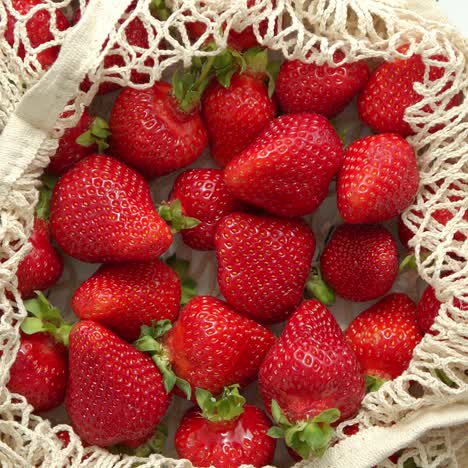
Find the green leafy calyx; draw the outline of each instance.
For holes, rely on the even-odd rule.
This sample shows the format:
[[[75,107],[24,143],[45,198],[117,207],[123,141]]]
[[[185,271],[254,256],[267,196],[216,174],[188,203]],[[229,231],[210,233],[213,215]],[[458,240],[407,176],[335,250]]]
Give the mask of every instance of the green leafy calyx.
[[[153,16],[161,21],[166,21],[169,17],[171,13],[171,11],[169,7],[167,7],[165,0],[151,0],[150,5],[150,11]]]
[[[176,254],[174,254],[166,260],[166,264],[174,270],[178,276],[181,284],[181,305],[183,306],[187,304],[192,298],[197,296],[197,284],[192,278],[189,274],[190,265],[189,261],[176,257]]]
[[[140,337],[135,341],[134,346],[141,351],[148,353],[162,374],[165,389],[167,393],[171,392],[175,386],[184,392],[189,400],[191,396],[191,388],[188,382],[176,376],[172,368],[168,354],[164,346],[159,340],[173,327],[169,320],[164,320],[157,322],[153,321],[152,326],[142,325]]]
[[[24,301],[25,309],[29,312],[29,316],[25,318],[21,325],[21,329],[24,333],[29,335],[41,332],[46,332],[53,336],[55,340],[62,343],[68,347],[68,338],[72,325],[65,322],[59,310],[50,304],[42,292],[36,291],[37,298]]]
[[[322,303],[327,306],[333,305],[336,299],[334,292],[328,284],[323,280],[320,268],[317,266],[312,268],[312,270],[306,283],[306,290],[311,296],[316,298]]]
[[[163,202],[158,208],[159,215],[169,224],[172,232],[174,234],[182,230],[190,229],[195,227],[199,225],[201,221],[195,218],[184,215],[182,211],[182,206],[180,201],[177,199],[170,202]]]
[[[270,97],[274,94],[276,80],[281,66],[280,61],[269,61],[268,50],[259,46],[256,46],[244,52],[245,69],[256,75],[263,75],[266,77],[268,85],[268,93]]]
[[[203,417],[212,422],[218,422],[231,420],[236,418],[244,412],[245,399],[239,392],[239,385],[235,384],[224,388],[223,392],[219,396],[215,397],[208,391],[200,388],[196,388],[196,400],[202,412]]]
[[[375,391],[379,390],[382,385],[386,382],[386,379],[384,379],[380,377],[372,375],[366,375],[365,377],[366,393],[374,392]]]
[[[35,213],[37,217],[45,220],[49,220],[50,208],[50,203],[53,191],[54,188],[58,180],[58,177],[50,174],[45,174],[41,177],[42,185],[39,191],[39,199],[37,204]]]
[[[107,139],[111,136],[111,132],[108,123],[103,118],[99,117],[95,117],[89,129],[78,137],[75,142],[81,146],[90,147],[97,144],[99,153],[104,153],[109,146]]]
[[[108,448],[111,453],[118,454],[125,454],[140,457],[147,457],[153,453],[162,454],[165,448],[168,435],[168,426],[162,423],[157,426],[155,433],[151,438],[141,445],[135,448],[131,448],[122,444],[115,445]]]
[[[340,416],[340,411],[335,408],[325,410],[310,420],[300,422],[292,424],[284,414],[276,401],[272,399],[271,408],[273,419],[276,425],[271,428],[268,432],[269,436],[275,438],[284,438],[286,445],[299,454],[303,459],[307,459],[312,455],[319,457],[323,455],[328,447],[335,431],[330,425],[338,420]]]

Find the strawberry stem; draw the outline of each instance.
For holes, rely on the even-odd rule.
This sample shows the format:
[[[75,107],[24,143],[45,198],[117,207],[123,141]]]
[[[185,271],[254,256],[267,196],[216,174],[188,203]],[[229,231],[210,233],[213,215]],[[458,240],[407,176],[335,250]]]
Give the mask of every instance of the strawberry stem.
[[[191,397],[191,388],[188,382],[176,376],[172,368],[167,351],[163,344],[159,341],[172,327],[170,320],[162,320],[158,322],[153,321],[151,326],[143,325],[141,328],[141,336],[134,342],[134,346],[141,351],[148,353],[162,374],[164,386],[168,395],[172,390],[176,386],[184,392],[189,400]]]
[[[245,399],[239,392],[239,384],[235,384],[230,386],[225,387],[222,393],[215,398],[209,391],[200,388],[196,388],[196,399],[199,406],[202,411],[202,416],[212,422],[218,422],[231,420],[236,418],[244,412]]]
[[[458,388],[458,385],[448,377],[446,373],[441,369],[435,369],[434,374],[435,372],[436,377],[440,380],[446,385],[451,388]]]
[[[159,205],[158,210],[159,214],[169,225],[173,234],[180,232],[182,230],[190,229],[195,227],[199,225],[201,221],[195,218],[183,215],[181,202],[177,199],[170,202],[163,202]]]
[[[107,121],[100,117],[95,117],[91,124],[90,128],[82,134],[75,140],[78,145],[85,147],[90,147],[97,144],[99,154],[100,153],[104,153],[109,147],[107,140],[111,135],[111,132]]]
[[[181,297],[181,305],[183,306],[187,304],[192,298],[197,296],[197,283],[190,277],[189,272],[190,265],[189,261],[182,259],[176,257],[176,254],[174,254],[165,261],[167,265],[174,269],[179,278],[181,285],[182,292]]]
[[[39,199],[35,211],[36,217],[46,220],[50,219],[49,218],[50,210],[50,201],[52,196],[53,190],[58,180],[58,177],[49,174],[45,174],[41,177],[42,185],[39,191]]]
[[[377,376],[373,375],[366,375],[365,377],[366,393],[368,393],[376,391],[380,389],[380,388],[387,380]]]
[[[25,309],[32,315],[25,318],[21,325],[21,329],[24,333],[29,335],[41,332],[48,333],[53,336],[56,341],[68,346],[68,339],[72,324],[65,322],[58,308],[51,305],[41,291],[36,291],[37,298],[24,301]]]
[[[284,438],[286,445],[291,448],[296,452],[304,459],[308,459],[312,455],[320,457],[324,454],[330,443],[334,433],[331,424],[337,421],[340,417],[340,411],[335,408],[325,410],[310,420],[298,422],[293,425],[284,414],[276,401],[272,399],[271,406],[271,412],[276,425],[269,429],[268,435],[273,438]]]
[[[403,259],[399,266],[399,272],[401,273],[407,270],[417,270],[417,268],[416,257],[414,253],[410,253]],[[421,252],[420,257],[422,262],[423,261],[424,261],[429,257],[430,253],[428,252]]]
[[[317,266],[313,267],[305,286],[306,292],[310,293],[313,297],[317,298],[321,303],[327,306],[333,305],[336,299],[334,292],[328,284],[323,280],[320,268]]]

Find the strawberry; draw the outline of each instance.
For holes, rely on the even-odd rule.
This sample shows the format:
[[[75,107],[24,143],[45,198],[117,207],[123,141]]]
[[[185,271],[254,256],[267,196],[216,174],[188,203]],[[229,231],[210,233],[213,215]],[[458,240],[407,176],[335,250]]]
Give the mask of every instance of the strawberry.
[[[165,385],[168,392],[177,384],[189,397],[191,393],[190,388],[200,387],[215,394],[222,392],[223,387],[237,383],[243,386],[254,380],[264,356],[275,340],[274,335],[269,330],[253,321],[234,312],[225,302],[209,296],[201,296],[191,299],[181,312],[179,318],[172,327],[168,321],[159,322],[157,326],[142,328],[142,336],[136,343],[138,348],[150,352],[154,360],[165,376]]]
[[[314,234],[303,221],[239,213],[234,213],[222,219],[218,226],[215,238],[215,242],[218,265],[218,280],[221,292],[229,303],[239,312],[261,322],[270,323],[285,320],[301,301],[304,287],[311,266],[315,245]]]
[[[55,10],[55,19],[51,19],[51,14],[45,9],[49,6],[47,1],[41,0],[12,0],[12,6],[19,16],[26,16],[31,10],[39,5],[45,7],[36,11],[26,23],[25,28],[27,36],[27,40],[32,49],[39,49],[45,42],[54,41],[55,37],[51,30],[55,26],[58,31],[65,31],[70,25],[64,14],[58,9]],[[36,55],[37,60],[43,70],[48,69],[55,61],[60,50],[60,46],[54,45],[43,50]],[[15,29],[19,28],[17,24],[15,16],[7,9],[7,21],[5,33],[5,38],[10,46],[15,47]],[[25,44],[20,40],[16,51],[17,55],[24,60],[27,54]]]
[[[359,61],[338,66],[331,66],[326,63],[319,65],[315,63],[306,64],[299,60],[284,61],[281,67],[276,84],[276,95],[283,113],[294,113],[307,112],[321,114],[328,118],[332,118],[344,110],[354,97],[365,85],[369,77],[369,67],[365,61]],[[342,61],[346,57],[342,51],[335,51],[333,58],[334,63]]]
[[[357,140],[346,149],[342,166],[337,178],[337,200],[339,212],[346,223],[374,223],[387,220],[399,214],[410,205],[418,189],[419,175],[414,150],[403,138],[395,134],[384,134],[370,136]]]
[[[94,154],[75,164],[58,182],[53,192],[51,204],[51,227],[53,235],[60,247],[69,255],[86,262],[112,262],[142,260],[148,260],[158,257],[169,247],[172,241],[172,235],[168,226],[160,217],[154,207],[147,182],[141,175],[124,164],[108,156]]]
[[[75,291],[72,300],[72,307],[76,315],[82,320],[90,320],[98,322],[127,341],[134,341],[139,337],[141,325],[150,325],[153,320],[157,321],[166,319],[171,322],[175,321],[179,313],[181,294],[180,282],[175,272],[158,258],[147,262],[132,262],[102,265],[98,270]]]
[[[99,117],[93,118],[85,109],[76,127],[66,129],[59,142],[58,148],[47,168],[48,173],[59,176],[64,174],[74,164],[92,153],[97,149],[102,153],[108,146],[106,139],[110,134],[106,120]]]
[[[69,339],[69,381],[66,394],[65,405],[75,431],[86,443],[104,447],[122,443],[133,447],[142,443],[154,433],[155,428],[165,413],[171,400],[165,391],[161,374],[148,356],[133,347],[99,324],[91,321],[81,321],[72,328]]]
[[[225,181],[229,189],[238,198],[277,215],[300,216],[313,212],[326,197],[331,180],[340,167],[343,153],[341,140],[331,125],[322,115],[305,113],[280,116],[272,121],[254,141],[251,145],[231,161],[225,168]]]
[[[337,294],[346,299],[354,301],[367,301],[383,296],[391,287],[398,273],[398,256],[396,244],[390,233],[382,225],[348,225],[344,224],[337,227],[323,251],[320,260],[321,273],[326,283],[334,289]]]
[[[202,107],[203,117],[206,124],[209,136],[212,156],[219,165],[223,167],[238,154],[248,147],[264,127],[275,117],[277,109],[273,100],[269,97],[267,86],[257,77],[249,73],[235,73],[227,88],[215,80],[207,87],[202,99]]]
[[[112,132],[111,143],[111,150],[112,154],[139,170],[147,177],[152,178],[166,174],[190,164],[200,156],[207,144],[207,134],[199,112],[195,109],[185,113],[181,108],[176,99],[172,94],[172,87],[168,83],[158,82],[152,88],[141,90],[126,88],[121,92],[114,105],[110,120],[110,127]]]
[[[196,466],[215,466],[219,468],[235,468],[245,464],[256,467],[261,467],[271,463],[277,442],[266,434],[271,425],[267,416],[257,407],[250,405],[245,405],[245,398],[239,394],[237,385],[225,388],[222,394],[217,399],[208,391],[200,389],[196,391],[197,402],[200,408],[193,408],[188,410],[183,417],[175,434],[175,446],[180,458],[188,459]]]
[[[190,228],[181,230],[183,240],[189,247],[199,250],[214,250],[214,239],[217,226],[221,219],[232,212],[242,210],[245,206],[229,192],[224,182],[223,171],[216,169],[192,169],[183,172],[177,177],[172,190],[169,204],[160,206],[159,213],[166,221],[171,222],[172,229],[179,230],[180,226],[186,227],[186,219],[196,219],[197,223],[193,228],[194,222],[187,224]]]
[[[434,288],[430,286],[427,286],[423,293],[417,306],[416,313],[416,317],[418,325],[423,334],[430,333],[434,335],[438,333],[430,329],[432,326],[441,306],[441,302],[437,299]]]
[[[20,263],[17,270],[18,290],[23,298],[31,298],[37,290],[42,291],[50,288],[57,282],[61,275],[63,270],[63,260],[51,243],[49,228],[49,224],[46,220],[36,217],[34,221],[34,226],[29,241],[32,245],[32,249]]]
[[[366,375],[366,383],[368,391],[377,390],[385,380],[396,378],[406,370],[411,360],[414,349],[422,338],[416,319],[416,305],[407,295],[399,293],[391,293],[360,314],[352,321],[345,333],[347,341],[357,357]]]
[[[310,454],[321,455],[325,451],[333,435],[331,424],[351,417],[357,412],[364,394],[364,380],[358,360],[348,345],[338,324],[328,309],[316,300],[309,300],[302,303],[289,319],[281,336],[266,355],[259,372],[259,389],[266,408],[271,411],[277,427],[272,428],[269,433],[273,438],[285,437],[285,443],[303,458],[309,458]]]
[[[423,98],[414,89],[414,84],[424,82],[425,66],[420,55],[416,54],[406,58],[398,59],[381,65],[374,71],[359,98],[358,103],[359,114],[364,123],[376,132],[381,133],[397,133],[404,137],[414,134],[414,130],[404,119],[406,109],[420,102]],[[429,81],[436,81],[442,78],[445,72],[444,67],[430,66],[429,71]],[[447,110],[461,103],[461,92],[451,99],[444,109]],[[447,62],[447,58],[441,55],[436,55],[429,58],[442,63]],[[405,54],[409,51],[409,45],[405,45],[398,49],[398,53]],[[424,113],[432,114],[433,110],[429,104],[422,108]],[[451,81],[438,94],[442,94],[451,88]],[[441,126],[435,126],[430,131],[434,131]]]

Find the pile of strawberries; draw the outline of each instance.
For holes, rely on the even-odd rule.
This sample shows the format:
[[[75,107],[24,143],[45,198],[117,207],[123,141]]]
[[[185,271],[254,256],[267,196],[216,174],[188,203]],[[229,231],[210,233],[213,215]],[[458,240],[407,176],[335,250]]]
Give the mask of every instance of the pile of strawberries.
[[[250,27],[230,37],[230,48],[214,57],[196,59],[190,69],[177,71],[172,83],[160,82],[145,90],[121,89],[108,122],[85,111],[77,126],[66,131],[46,172],[31,240],[32,250],[18,267],[18,287],[30,315],[22,323],[21,346],[7,387],[25,396],[38,413],[65,403],[72,426],[84,443],[127,453],[148,454],[154,448],[157,429],[173,398],[187,398],[195,404],[182,418],[174,439],[178,454],[199,466],[234,467],[244,463],[261,466],[272,462],[277,439],[283,438],[294,459],[322,455],[333,439],[333,426],[356,415],[365,394],[405,371],[423,334],[429,332],[440,305],[431,287],[426,290],[418,306],[405,294],[388,294],[398,274],[397,243],[381,222],[395,218],[413,202],[419,183],[415,152],[405,138],[414,132],[404,120],[405,109],[421,100],[412,87],[424,77],[422,57],[414,55],[378,65],[372,72],[364,61],[335,66],[294,61],[269,64],[268,51],[258,46]],[[84,262],[103,263],[74,293],[71,306],[80,321],[69,325],[41,292],[55,285],[64,267],[60,252]],[[197,296],[195,282],[188,275],[188,262],[172,257],[161,259],[178,233],[191,249],[216,252],[218,284],[223,297]],[[332,233],[315,263],[315,234],[301,217],[315,211],[329,193],[331,183],[336,183],[337,207],[343,221]],[[344,110],[356,96],[361,120],[376,133],[351,143],[346,148],[329,120]],[[189,168],[178,175],[169,198],[154,204],[147,181],[193,164],[208,146],[219,168]],[[327,307],[337,295],[354,302],[377,300],[343,332]],[[257,379],[264,410],[247,403],[241,389]],[[34,18],[36,31],[46,31],[51,18],[44,14]],[[431,66],[430,79],[442,77],[444,57],[434,56],[442,67]],[[276,338],[267,325],[285,321],[282,335]],[[42,1],[16,0],[12,4],[20,10]],[[435,213],[439,222],[450,222],[453,212]],[[205,29],[194,24],[189,33],[201,36]],[[405,245],[413,234],[401,223]],[[334,57],[336,64],[346,57],[339,50]],[[442,372],[437,376],[448,385],[454,385]],[[458,97],[447,104],[450,108],[460,102]]]

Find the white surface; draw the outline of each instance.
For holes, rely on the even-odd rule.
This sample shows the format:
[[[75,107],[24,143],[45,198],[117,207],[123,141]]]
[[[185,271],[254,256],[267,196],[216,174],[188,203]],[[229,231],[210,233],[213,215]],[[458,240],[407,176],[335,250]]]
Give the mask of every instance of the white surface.
[[[447,16],[450,21],[467,37],[468,37],[468,2],[465,0],[439,0],[440,7]]]

